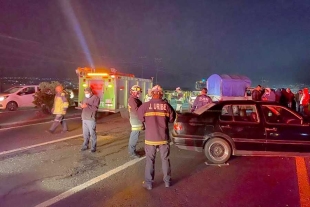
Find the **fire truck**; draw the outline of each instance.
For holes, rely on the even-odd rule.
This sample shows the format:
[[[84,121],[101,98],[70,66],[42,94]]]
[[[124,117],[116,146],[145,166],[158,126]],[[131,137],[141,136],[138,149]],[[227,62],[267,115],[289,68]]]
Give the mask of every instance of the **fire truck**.
[[[84,98],[84,88],[88,87],[92,88],[93,93],[100,98],[99,112],[109,112],[116,113],[121,112],[122,116],[124,116],[122,112],[126,114],[128,105],[128,101],[130,88],[134,85],[138,85],[142,88],[142,93],[140,97],[141,101],[144,102],[144,98],[147,93],[148,89],[153,87],[153,79],[144,79],[135,77],[133,74],[127,74],[121,73],[114,69],[95,69],[86,67],[81,69],[80,67],[76,69],[76,74],[78,75],[79,83],[79,88],[78,101],[81,102]]]

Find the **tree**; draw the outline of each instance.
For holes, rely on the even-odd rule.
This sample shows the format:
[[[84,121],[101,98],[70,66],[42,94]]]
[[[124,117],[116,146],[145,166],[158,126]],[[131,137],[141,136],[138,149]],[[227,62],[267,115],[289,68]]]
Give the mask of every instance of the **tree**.
[[[55,88],[60,85],[61,85],[61,83],[57,81],[53,81],[51,82],[43,82],[39,84],[39,88],[38,92],[35,93],[33,102],[37,107],[41,109],[42,112],[46,114],[51,114],[51,110],[53,106],[54,99],[55,93]],[[66,94],[68,101],[69,99],[68,94]]]

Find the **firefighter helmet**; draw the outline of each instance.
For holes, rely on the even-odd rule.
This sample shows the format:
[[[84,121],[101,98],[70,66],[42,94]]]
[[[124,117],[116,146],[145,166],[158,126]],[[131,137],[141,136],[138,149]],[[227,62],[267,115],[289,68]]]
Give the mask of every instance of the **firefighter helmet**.
[[[135,96],[140,94],[142,91],[141,87],[137,85],[133,85],[135,86],[132,86],[130,90],[130,94]]]
[[[162,86],[157,85],[153,87],[152,90],[154,92],[161,92],[162,94],[163,91],[161,87]]]
[[[152,90],[152,95],[159,95],[161,98],[163,95],[163,90],[161,86],[157,85],[153,87]]]

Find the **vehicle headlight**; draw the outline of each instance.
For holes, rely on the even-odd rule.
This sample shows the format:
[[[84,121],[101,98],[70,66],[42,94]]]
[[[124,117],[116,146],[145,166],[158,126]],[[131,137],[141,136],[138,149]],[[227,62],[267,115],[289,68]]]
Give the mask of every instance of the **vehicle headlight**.
[[[74,98],[74,94],[71,90],[70,97],[70,99],[73,99]]]
[[[0,101],[1,101],[5,100],[8,96],[0,96]]]

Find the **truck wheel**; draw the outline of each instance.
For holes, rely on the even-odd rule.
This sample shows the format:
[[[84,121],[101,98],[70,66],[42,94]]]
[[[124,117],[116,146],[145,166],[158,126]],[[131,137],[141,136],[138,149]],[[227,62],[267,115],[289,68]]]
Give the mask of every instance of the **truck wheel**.
[[[17,103],[13,101],[9,101],[11,102],[7,103],[6,108],[7,110],[12,111],[16,111],[18,107]]]
[[[206,157],[211,164],[223,164],[230,158],[231,154],[231,147],[229,143],[225,140],[221,138],[213,138],[209,140],[208,140],[206,144],[205,143],[204,152]]]

